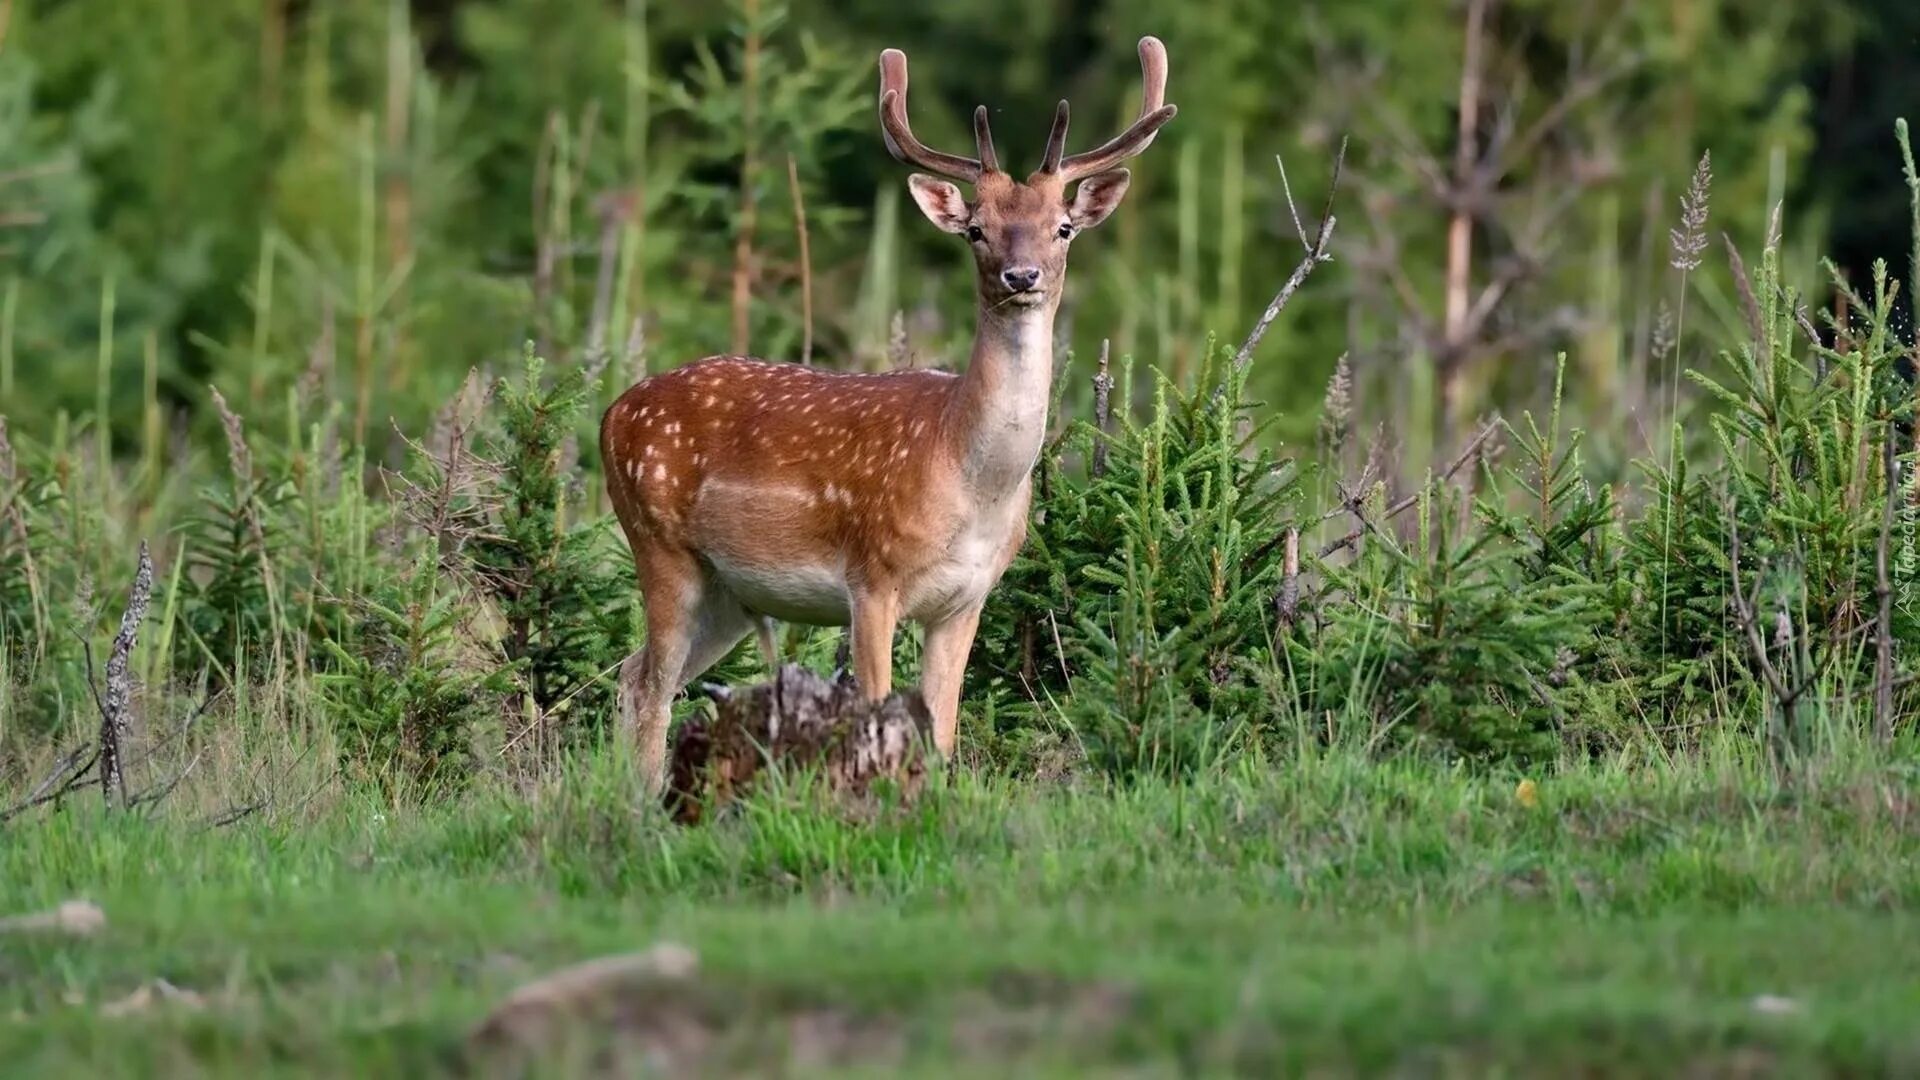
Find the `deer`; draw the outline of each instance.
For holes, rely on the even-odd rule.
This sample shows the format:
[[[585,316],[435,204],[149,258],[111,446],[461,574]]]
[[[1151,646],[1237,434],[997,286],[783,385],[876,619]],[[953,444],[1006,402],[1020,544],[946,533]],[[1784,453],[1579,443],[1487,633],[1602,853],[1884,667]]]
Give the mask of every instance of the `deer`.
[[[670,708],[679,693],[753,632],[774,663],[773,621],[850,627],[852,675],[866,700],[881,701],[892,693],[892,649],[898,625],[910,620],[923,628],[922,694],[931,716],[934,748],[945,759],[954,754],[963,675],[986,599],[1025,541],[1033,470],[1045,442],[1053,371],[1054,330],[1071,241],[1115,212],[1131,182],[1121,163],[1143,152],[1177,110],[1164,102],[1167,66],[1164,44],[1149,35],[1137,44],[1144,84],[1138,117],[1120,134],[1084,154],[1066,154],[1070,106],[1059,101],[1040,166],[1023,181],[1000,168],[984,104],[973,113],[974,158],[936,151],[917,140],[908,121],[908,57],[895,48],[880,54],[879,122],[886,149],[898,161],[926,170],[906,177],[913,201],[935,227],[967,241],[976,269],[976,331],[965,371],[838,372],[735,355],[711,356],[645,379],[625,391],[604,413],[600,434],[609,500],[631,549],[644,606],[645,642],[621,663],[617,693],[620,727],[649,792],[663,787]],[[972,186],[970,201],[954,182]]]

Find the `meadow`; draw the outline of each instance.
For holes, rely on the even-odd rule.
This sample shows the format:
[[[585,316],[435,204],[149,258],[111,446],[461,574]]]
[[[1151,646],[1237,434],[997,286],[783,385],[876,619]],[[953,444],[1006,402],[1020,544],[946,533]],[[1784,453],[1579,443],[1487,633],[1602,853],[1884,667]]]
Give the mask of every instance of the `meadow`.
[[[762,794],[713,827],[680,830],[635,814],[620,773],[591,761],[539,788],[426,807],[324,795],[293,813],[213,830],[187,813],[154,822],[81,805],[10,837],[2,859],[8,911],[84,895],[103,905],[107,926],[86,938],[7,937],[4,1042],[14,1075],[489,1075],[529,1066],[535,1076],[648,1064],[672,1074],[1071,1075],[1911,1075],[1920,1055],[1909,1020],[1920,992],[1912,865],[1919,844],[1912,772],[1843,757],[1789,793],[1733,756],[1662,772],[1613,763],[1561,773],[1521,799],[1513,781],[1328,753],[1243,764],[1198,784],[1111,787],[952,775],[918,804],[852,820],[798,792]],[[576,1038],[475,1051],[468,1034],[514,987],[560,964],[668,944],[694,950],[698,973],[622,987]]]
[[[1675,68],[1665,26],[1470,18],[1464,54],[1433,65],[1446,93],[1479,63],[1492,102],[1465,127],[1409,105],[1432,81],[1381,92],[1376,116],[1336,109],[1269,139],[1230,59],[1196,64],[1217,4],[1168,32],[1179,119],[1069,286],[1027,543],[989,602],[965,677],[959,751],[915,797],[834,798],[812,777],[781,772],[693,827],[641,796],[616,726],[613,675],[645,623],[594,437],[602,410],[633,381],[724,348],[863,371],[948,363],[965,352],[959,268],[922,259],[890,172],[870,192],[869,70],[807,29],[886,30],[863,6],[728,4],[724,28],[649,6],[476,1],[457,19],[431,4],[231,5],[249,43],[206,43],[178,0],[154,0],[179,69],[93,55],[53,5],[0,13],[0,190],[30,209],[0,220],[0,346],[0,1060],[7,1075],[885,1075],[1904,1076],[1920,1074],[1920,728],[1920,491],[1913,482],[1914,314],[1920,311],[1920,180],[1904,121],[1874,136],[1903,235],[1866,273],[1815,257],[1825,233],[1859,236],[1866,209],[1789,200],[1804,118],[1722,72],[1742,14]],[[827,673],[845,663],[841,630],[785,628],[782,658]],[[1360,4],[1315,29],[1404,59]],[[1469,149],[1436,213],[1413,198],[1458,133]],[[571,998],[541,979],[608,956],[626,966]],[[1314,54],[1322,92],[1368,100],[1336,49]],[[1454,13],[1410,7],[1403,46],[1460,30]],[[107,43],[148,28],[116,6],[81,0]],[[750,645],[706,676],[737,687],[769,674]],[[895,678],[918,679],[918,632],[901,633]],[[1619,139],[1636,107],[1672,139]],[[1246,164],[1284,141],[1292,178]],[[546,994],[532,1016],[495,1011],[531,986]],[[914,107],[939,132],[940,74]]]

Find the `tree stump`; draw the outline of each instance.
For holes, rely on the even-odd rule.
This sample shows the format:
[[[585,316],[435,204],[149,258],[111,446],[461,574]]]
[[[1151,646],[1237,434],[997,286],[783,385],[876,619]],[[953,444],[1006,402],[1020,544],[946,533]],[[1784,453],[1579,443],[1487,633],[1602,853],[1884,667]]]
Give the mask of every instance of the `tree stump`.
[[[890,781],[909,799],[923,785],[932,739],[931,713],[918,689],[901,690],[878,702],[866,702],[851,679],[828,680],[804,667],[783,664],[772,681],[738,689],[710,687],[705,691],[716,704],[715,715],[691,718],[682,727],[672,753],[665,804],[675,820],[694,824],[745,790],[767,769],[812,770],[835,796],[862,800],[876,781]]]

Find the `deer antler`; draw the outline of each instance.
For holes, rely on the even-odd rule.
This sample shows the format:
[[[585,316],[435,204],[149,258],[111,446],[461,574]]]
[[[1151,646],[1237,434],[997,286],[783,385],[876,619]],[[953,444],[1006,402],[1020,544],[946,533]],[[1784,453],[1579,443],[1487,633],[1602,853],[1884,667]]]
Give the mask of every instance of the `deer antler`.
[[[1145,150],[1152,142],[1158,130],[1176,115],[1177,106],[1164,104],[1167,69],[1165,45],[1156,37],[1147,36],[1139,40],[1138,51],[1143,72],[1142,104],[1138,117],[1125,131],[1100,147],[1082,154],[1063,157],[1069,119],[1069,105],[1064,99],[1059,103],[1039,174],[1058,174],[1066,183],[1109,169]]]
[[[898,160],[968,183],[976,182],[984,173],[999,171],[989,126],[985,106],[977,108],[973,117],[978,159],[966,158],[933,150],[922,143],[913,135],[907,115],[908,66],[905,52],[889,48],[880,55],[881,82],[879,112],[883,135],[888,151]]]

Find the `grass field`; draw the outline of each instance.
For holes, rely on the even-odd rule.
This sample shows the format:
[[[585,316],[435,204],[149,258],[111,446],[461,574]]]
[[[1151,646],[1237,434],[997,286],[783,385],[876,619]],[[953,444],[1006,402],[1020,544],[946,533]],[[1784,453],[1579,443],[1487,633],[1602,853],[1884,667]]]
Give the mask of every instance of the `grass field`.
[[[214,829],[181,806],[155,822],[99,814],[90,799],[0,832],[0,912],[30,911],[82,896],[103,907],[108,925],[94,935],[0,934],[0,1058],[8,1075],[429,1075],[518,1059],[467,1050],[466,1035],[513,987],[570,962],[674,941],[698,953],[698,974],[631,987],[596,1036],[537,1051],[533,1072],[630,1071],[646,1061],[673,1073],[1062,1074],[1442,1075],[1912,1075],[1920,1071],[1919,805],[1913,769],[1859,759],[1798,778],[1790,794],[1742,763],[1567,768],[1523,797],[1513,776],[1473,776],[1330,755],[1247,767],[1194,785],[1049,786],[952,776],[912,807],[835,813],[798,792],[766,793],[714,826],[686,830],[628,810],[611,764],[590,764],[536,792],[483,791],[414,811],[339,796]],[[141,999],[156,978],[200,1000]],[[617,1055],[593,1057],[608,1030],[622,1032]]]

